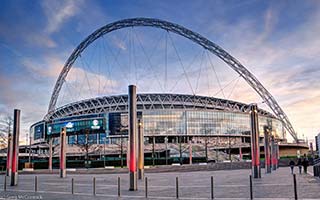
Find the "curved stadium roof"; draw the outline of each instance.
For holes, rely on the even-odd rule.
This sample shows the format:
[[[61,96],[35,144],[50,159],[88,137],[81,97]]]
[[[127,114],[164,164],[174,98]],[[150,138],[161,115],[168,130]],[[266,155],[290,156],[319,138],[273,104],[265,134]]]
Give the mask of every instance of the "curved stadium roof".
[[[145,110],[166,109],[189,109],[200,110],[222,110],[232,112],[236,112],[249,113],[250,105],[230,100],[214,98],[214,97],[201,96],[181,94],[155,93],[149,94],[137,94],[137,111]],[[96,114],[112,112],[127,112],[128,108],[128,95],[117,95],[113,96],[106,96],[88,99],[75,102],[62,106],[47,114],[44,118],[45,121],[49,121],[61,118],[73,116],[78,116],[90,114]],[[265,116],[276,118],[274,115],[267,111],[259,109],[259,114]]]

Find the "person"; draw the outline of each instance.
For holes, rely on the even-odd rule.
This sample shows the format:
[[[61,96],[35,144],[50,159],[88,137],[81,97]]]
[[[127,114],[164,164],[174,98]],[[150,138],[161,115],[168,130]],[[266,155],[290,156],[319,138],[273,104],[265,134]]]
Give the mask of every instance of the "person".
[[[299,174],[301,174],[302,168],[302,160],[303,159],[299,158],[297,163],[299,170]]]
[[[302,163],[304,170],[305,175],[307,172],[307,168],[309,164],[308,158],[307,158],[306,154],[304,154],[304,158],[302,162]]]
[[[295,163],[292,159],[289,163],[289,165],[291,169],[291,174],[293,174]]]

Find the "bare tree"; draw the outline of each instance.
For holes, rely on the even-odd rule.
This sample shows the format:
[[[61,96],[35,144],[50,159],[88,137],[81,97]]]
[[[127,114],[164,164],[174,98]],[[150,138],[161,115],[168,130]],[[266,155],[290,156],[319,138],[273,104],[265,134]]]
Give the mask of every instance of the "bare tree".
[[[0,117],[0,149],[6,148],[8,144],[8,135],[12,133],[13,125],[13,120],[11,116],[3,116],[5,117]]]
[[[85,151],[85,160],[86,166],[88,166],[89,156],[89,150],[93,143],[89,139],[90,132],[88,128],[87,130],[86,128],[84,136],[86,137],[80,140],[79,139],[78,137],[78,141],[75,142],[75,146],[76,145],[83,151]]]

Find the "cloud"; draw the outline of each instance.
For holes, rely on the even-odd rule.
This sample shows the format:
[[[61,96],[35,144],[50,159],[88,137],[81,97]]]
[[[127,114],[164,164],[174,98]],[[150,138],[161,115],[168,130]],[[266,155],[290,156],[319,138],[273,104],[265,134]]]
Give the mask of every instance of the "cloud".
[[[77,14],[80,10],[83,5],[84,1],[80,0],[75,1],[71,0],[63,0],[55,1],[45,0],[43,1],[42,2],[42,6],[45,14],[47,18],[47,25],[45,31],[50,34],[57,32],[65,22]]]

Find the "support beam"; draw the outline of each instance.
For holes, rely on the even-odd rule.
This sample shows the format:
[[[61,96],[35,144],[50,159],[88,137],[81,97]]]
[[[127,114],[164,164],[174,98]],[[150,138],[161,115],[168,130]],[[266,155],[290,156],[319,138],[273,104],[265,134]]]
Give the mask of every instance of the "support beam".
[[[268,126],[264,126],[264,146],[265,162],[265,173],[271,173],[271,169],[270,152],[270,130]]]
[[[250,108],[250,112],[251,130],[251,149],[252,169],[252,174],[253,178],[261,178],[260,159],[260,155],[259,136],[258,115],[258,111],[257,104],[251,104]]]
[[[128,92],[129,107],[128,105],[129,113],[129,146],[130,150],[129,177],[129,191],[133,191],[137,190],[137,157],[136,153],[137,147],[137,138],[136,134],[137,130],[136,123],[137,125],[137,115],[136,108],[137,110],[137,105],[136,100],[137,102],[136,91],[136,86],[134,85],[129,85]]]
[[[48,168],[51,173],[52,171],[52,155],[53,157],[52,153],[53,155],[52,146],[53,146],[52,143],[53,138],[50,136],[49,139],[49,160],[48,164],[49,164]]]
[[[18,185],[18,172],[19,154],[19,143],[20,125],[20,110],[16,109],[14,109],[14,121],[13,128],[12,143],[11,158],[11,186],[15,186]]]
[[[65,178],[66,176],[66,127],[64,127],[61,129],[60,136],[60,178]]]
[[[143,180],[144,178],[144,139],[143,126],[142,121],[140,118],[138,121],[138,154],[138,179]]]

